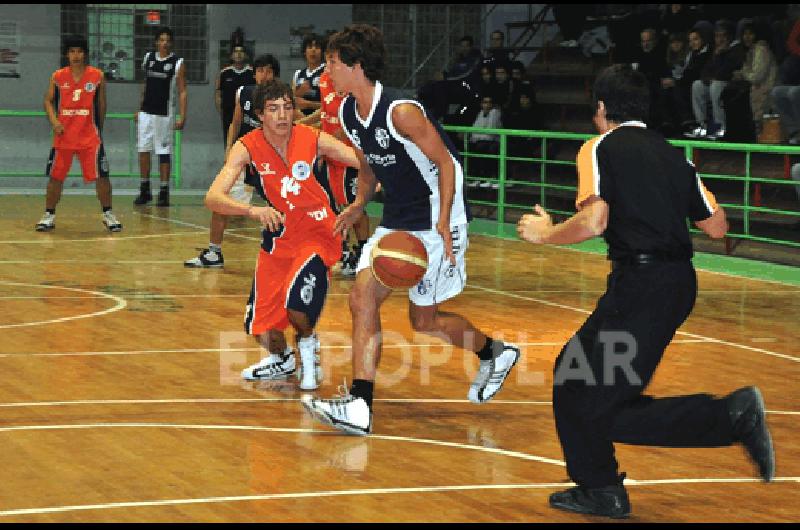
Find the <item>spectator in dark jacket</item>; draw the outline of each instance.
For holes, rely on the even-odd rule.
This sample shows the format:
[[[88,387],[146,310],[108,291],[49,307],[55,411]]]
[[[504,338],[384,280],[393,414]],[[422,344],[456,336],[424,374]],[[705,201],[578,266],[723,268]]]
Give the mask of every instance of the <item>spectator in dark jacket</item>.
[[[715,48],[712,56],[701,73],[701,78],[692,84],[692,102],[695,118],[699,125],[694,131],[685,135],[691,138],[699,138],[718,139],[725,135],[725,112],[721,102],[722,91],[733,76],[733,72],[741,68],[744,61],[744,53],[740,45],[732,46],[733,27],[728,21],[719,21],[715,29]],[[706,109],[710,99],[712,109],[712,121],[707,120]]]
[[[700,125],[695,122],[690,103],[693,83],[701,78],[701,74],[712,54],[711,47],[706,41],[703,32],[698,29],[695,29],[689,32],[689,53],[687,56],[682,78],[676,84],[677,91],[675,91],[677,111],[684,131],[689,124]]]
[[[669,76],[669,69],[666,62],[666,46],[660,38],[656,29],[648,28],[642,31],[640,35],[641,46],[638,54],[635,59],[635,68],[646,76],[650,90],[650,115],[648,121],[648,125],[655,128],[661,125],[661,118],[660,114],[661,106],[660,98],[661,88],[661,79]]]

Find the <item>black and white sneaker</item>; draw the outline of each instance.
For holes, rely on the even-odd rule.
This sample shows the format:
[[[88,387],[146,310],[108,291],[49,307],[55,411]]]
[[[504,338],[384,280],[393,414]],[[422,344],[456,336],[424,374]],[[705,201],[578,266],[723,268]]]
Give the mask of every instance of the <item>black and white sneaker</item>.
[[[45,212],[43,216],[40,220],[35,226],[35,230],[41,232],[52,231],[55,227],[55,215],[48,212]]]
[[[484,403],[489,401],[501,388],[509,373],[520,357],[520,351],[518,347],[509,343],[504,343],[503,351],[490,360],[481,360],[478,372],[468,392],[468,399],[474,403]]]
[[[110,210],[102,213],[102,222],[110,232],[120,232],[122,229],[122,225],[112,212]]]
[[[323,423],[346,433],[363,436],[370,434],[372,425],[372,412],[366,401],[362,398],[351,395],[346,385],[339,387],[340,397],[329,399],[317,399],[307,394],[302,397],[302,404],[314,418]]]
[[[136,205],[143,205],[149,203],[153,198],[149,184],[145,186],[140,186],[140,190],[139,195],[135,198],[134,203]]]
[[[224,259],[221,250],[219,252],[211,250],[208,248],[203,248],[197,257],[185,261],[184,263],[185,267],[196,268],[222,268],[224,265]]]
[[[294,350],[288,350],[283,355],[275,354],[271,354],[255,364],[241,371],[242,378],[248,381],[269,380],[284,380],[295,372],[296,368],[296,362]]]

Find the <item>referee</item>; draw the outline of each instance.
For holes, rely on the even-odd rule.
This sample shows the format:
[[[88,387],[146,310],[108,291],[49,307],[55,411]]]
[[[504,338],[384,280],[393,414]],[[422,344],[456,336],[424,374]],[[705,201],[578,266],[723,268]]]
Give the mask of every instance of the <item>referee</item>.
[[[560,510],[619,518],[629,516],[630,504],[614,454],[613,442],[670,447],[720,447],[742,442],[766,482],[774,477],[774,450],[766,423],[763,399],[756,387],[742,388],[723,398],[703,394],[658,399],[643,394],[674,334],[693,309],[697,289],[687,217],[712,238],[723,238],[727,229],[725,213],[699,179],[693,166],[659,134],[647,129],[643,121],[649,114],[649,93],[646,77],[626,66],[614,65],[601,72],[594,86],[595,115],[593,121],[601,135],[585,142],[577,157],[579,183],[575,216],[556,226],[539,204],[517,224],[519,236],[532,243],[571,244],[604,234],[612,264],[605,291],[592,314],[562,350],[555,363],[553,394],[554,417],[569,476],[578,486],[550,495],[550,505]]]

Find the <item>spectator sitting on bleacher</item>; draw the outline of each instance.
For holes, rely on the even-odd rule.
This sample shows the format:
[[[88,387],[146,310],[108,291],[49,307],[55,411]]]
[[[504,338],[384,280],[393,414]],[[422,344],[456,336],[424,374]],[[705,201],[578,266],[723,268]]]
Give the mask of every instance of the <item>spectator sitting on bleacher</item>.
[[[521,86],[519,91],[512,96],[508,111],[502,114],[503,129],[526,130],[540,130],[541,126],[538,114],[535,109],[536,99],[531,85]],[[537,138],[513,136],[508,136],[507,151],[510,156],[517,157],[537,157],[536,148],[541,145],[541,140]],[[509,161],[507,167],[511,180],[530,179],[535,174],[530,162],[518,161]]]
[[[483,95],[481,103],[481,110],[473,123],[473,127],[487,129],[498,129],[502,128],[501,111],[493,105],[493,98],[489,95]],[[497,135],[486,134],[482,133],[472,133],[469,138],[470,152],[484,154],[498,154],[498,149],[499,139]],[[477,158],[473,158],[472,168],[478,176],[496,175],[492,168],[496,168],[496,161],[492,159]],[[487,187],[491,186],[491,182],[485,181],[478,184],[482,187]]]
[[[507,66],[503,64],[498,64],[495,70],[495,81],[491,90],[491,94],[494,105],[497,109],[504,109],[510,100],[512,86],[510,80]]]
[[[732,45],[732,39],[733,29],[729,21],[722,20],[717,22],[714,32],[715,44],[714,52],[701,74],[701,79],[694,82],[692,86],[692,102],[695,119],[699,125],[695,130],[684,135],[690,138],[704,138],[716,140],[724,136],[726,123],[725,111],[721,103],[721,95],[723,90],[732,77],[734,71],[740,68],[744,60],[744,54],[741,45]],[[712,108],[712,121],[707,120],[707,106],[710,101]]]
[[[696,21],[697,17],[696,13],[691,10],[687,4],[664,4],[665,9],[661,16],[660,23],[661,32],[664,37],[675,34],[686,34],[692,29]]]
[[[751,23],[744,26],[742,36],[742,43],[747,52],[742,69],[734,72],[733,79],[747,81],[750,86],[750,101],[756,136],[760,133],[764,114],[768,110],[769,100],[769,95],[776,82],[778,71],[778,67],[774,56],[765,37],[765,32],[761,25],[756,25]]]
[[[661,89],[661,79],[669,76],[669,71],[666,61],[666,47],[658,37],[656,30],[651,28],[647,28],[641,31],[640,38],[641,47],[634,61],[634,68],[644,74],[647,79],[650,90],[650,113],[647,124],[652,128],[660,126],[662,121],[660,115],[661,104],[659,100]]]
[[[690,125],[697,126],[691,108],[691,94],[693,83],[701,78],[701,74],[712,54],[711,48],[703,31],[699,29],[694,29],[689,32],[689,53],[686,58],[682,76],[674,93],[676,97],[677,114],[681,122],[681,130],[685,132]]]
[[[482,57],[479,50],[474,47],[474,42],[471,36],[463,36],[459,43],[459,48],[454,58],[443,71],[436,74],[435,79],[424,84],[419,89],[418,98],[430,111],[434,118],[441,120],[447,114],[449,105],[453,103],[463,105],[468,102],[462,101],[469,90],[464,84],[468,86],[475,84],[479,77],[479,67],[482,63]]]
[[[681,117],[679,112],[680,84],[688,61],[687,44],[685,34],[681,33],[674,33],[669,36],[666,60],[668,71],[670,75],[661,79],[660,92],[658,102],[660,106],[660,115],[662,119],[661,127],[662,133],[666,136],[672,135],[679,129]]]
[[[786,133],[788,143],[792,145],[800,145],[800,85],[800,46],[800,18],[796,18],[786,44],[788,54],[779,68],[778,83],[771,92],[772,102],[780,117],[780,121]]]
[[[507,67],[510,62],[509,53],[505,48],[505,36],[503,32],[499,30],[495,30],[490,35],[490,42],[485,52],[483,64],[490,67],[494,72],[499,65],[503,65]]]

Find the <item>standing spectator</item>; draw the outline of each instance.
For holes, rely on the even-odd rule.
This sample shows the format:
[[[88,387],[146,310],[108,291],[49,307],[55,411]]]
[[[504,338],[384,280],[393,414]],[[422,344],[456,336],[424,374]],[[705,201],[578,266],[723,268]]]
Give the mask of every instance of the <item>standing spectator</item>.
[[[247,86],[255,84],[255,78],[253,69],[250,64],[243,42],[236,42],[232,41],[232,48],[230,56],[231,64],[221,70],[216,80],[215,103],[216,108],[221,117],[223,130],[223,145],[227,144],[228,131],[234,115],[236,94],[240,86]]]
[[[187,96],[184,59],[172,54],[173,32],[168,26],[156,29],[155,36],[156,50],[146,53],[142,64],[145,74],[140,111],[136,116],[138,127],[138,145],[140,173],[141,178],[140,192],[134,202],[135,205],[143,205],[152,200],[150,184],[151,150],[159,156],[160,189],[157,205],[164,207],[169,206],[169,179],[171,168],[171,156],[173,144],[173,130],[181,130],[185,126],[187,106]],[[179,119],[175,118],[173,103],[176,86],[179,96]]]
[[[756,135],[760,133],[763,117],[769,106],[769,95],[776,82],[778,71],[778,67],[774,56],[765,37],[763,28],[759,25],[748,24],[744,26],[742,37],[742,43],[747,52],[742,69],[734,72],[733,79],[745,81],[749,84],[750,103],[754,122]]]
[[[295,71],[292,84],[293,94],[297,103],[297,107],[307,117],[320,108],[320,97],[319,80],[326,66],[323,61],[325,46],[325,39],[315,34],[309,34],[303,40],[301,48],[307,65],[305,69],[299,69]]]
[[[535,93],[531,85],[521,87],[519,91],[513,95],[508,111],[502,114],[503,128],[515,130],[541,130],[540,122],[535,109]],[[515,157],[534,157],[536,146],[541,140],[528,137],[508,136],[508,154]],[[522,178],[530,178],[534,173],[529,162],[519,161],[509,161],[507,167],[513,181]]]
[[[731,41],[733,29],[729,21],[719,21],[716,26],[714,35],[715,41],[715,48],[712,56],[701,74],[701,79],[694,82],[692,86],[692,101],[695,118],[699,125],[695,130],[684,135],[691,138],[705,138],[716,140],[723,137],[725,133],[726,121],[725,111],[721,102],[721,95],[724,88],[732,78],[733,72],[741,67],[744,58],[741,46],[732,46]],[[712,109],[712,120],[709,124],[706,109],[710,99]]]

